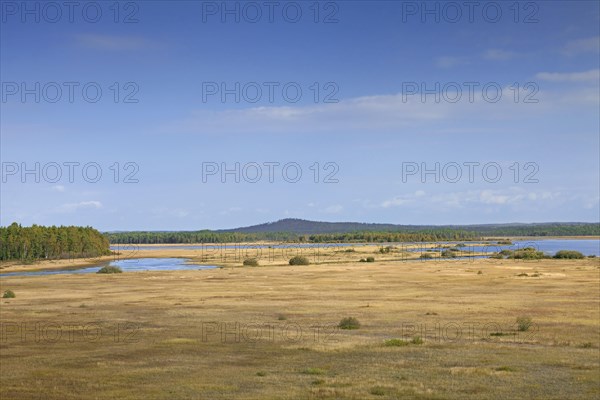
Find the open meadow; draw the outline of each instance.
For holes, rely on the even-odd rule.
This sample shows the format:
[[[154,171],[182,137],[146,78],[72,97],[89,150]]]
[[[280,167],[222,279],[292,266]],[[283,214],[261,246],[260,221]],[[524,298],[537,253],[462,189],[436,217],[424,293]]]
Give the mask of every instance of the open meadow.
[[[103,275],[92,274],[0,278],[1,290],[13,290],[17,297],[1,300],[1,350],[0,399],[77,399],[93,395],[97,399],[397,399],[587,399],[600,397],[599,303],[600,268],[598,258],[579,260],[430,260],[358,262],[349,261],[303,266],[275,265],[162,272],[144,272]],[[342,329],[337,325],[346,317],[355,317],[361,325],[355,329]]]

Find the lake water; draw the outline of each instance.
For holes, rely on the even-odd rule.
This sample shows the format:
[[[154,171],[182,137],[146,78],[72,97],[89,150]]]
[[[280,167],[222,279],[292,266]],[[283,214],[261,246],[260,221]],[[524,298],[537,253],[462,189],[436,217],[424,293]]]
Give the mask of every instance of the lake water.
[[[91,267],[62,269],[25,272],[0,273],[0,277],[15,276],[29,276],[67,274],[78,274],[95,273],[104,266],[108,265],[120,267],[125,272],[158,271],[193,270],[212,269],[217,266],[196,265],[188,263],[189,259],[179,258],[138,258],[132,259],[115,261]],[[526,240],[516,241],[511,245],[500,245],[492,244],[482,247],[469,246],[468,242],[460,242],[467,244],[463,250],[468,250],[490,254],[505,249],[515,250],[527,247],[532,247],[553,256],[558,250],[573,250],[578,251],[587,256],[592,255],[600,256],[600,239],[576,239],[572,240],[556,239],[547,240]],[[114,245],[110,249],[123,252],[135,250],[196,249],[208,250],[229,249],[263,249],[267,248],[286,249],[335,247],[349,246],[353,247],[364,246],[365,244],[342,243],[330,244],[306,244],[299,244],[261,245],[247,244],[219,245],[193,245],[159,246]],[[441,245],[453,245],[459,242],[437,242]],[[419,244],[415,243],[393,243],[398,246]],[[410,251],[422,251],[427,250],[417,248]],[[476,258],[484,258],[487,256],[477,256]],[[440,247],[435,250],[445,250]],[[453,259],[463,259],[463,257]]]
[[[199,265],[186,263],[190,260],[181,258],[141,258],[137,259],[131,259],[114,261],[91,267],[63,269],[47,270],[24,272],[2,273],[0,277],[13,276],[33,276],[46,275],[69,274],[80,274],[95,273],[103,267],[108,265],[120,267],[124,272],[157,271],[192,270],[210,269],[217,268],[216,266]]]
[[[466,249],[480,251],[485,251],[481,249],[487,248],[487,252],[495,252],[504,249],[509,249],[514,250],[526,247],[533,247],[548,254],[552,255],[561,250],[573,250],[578,251],[586,255],[593,255],[600,256],[600,240],[596,239],[575,239],[571,240],[559,239],[534,239],[526,240],[514,241],[512,245],[499,245],[491,244],[485,247],[477,247],[469,246],[469,242],[436,242],[436,244],[443,245],[453,245],[459,243],[466,243]],[[327,243],[323,244],[311,243],[294,243],[269,245],[255,244],[249,243],[247,244],[194,245],[157,245],[151,246],[145,245],[129,244],[111,245],[111,250],[125,252],[134,252],[138,250],[158,250],[179,249],[213,251],[225,249],[275,249],[332,248],[339,247],[358,247],[368,245],[364,243]],[[427,243],[390,243],[400,247],[403,245],[421,245]],[[389,243],[370,243],[372,244],[384,246],[391,244]],[[444,250],[444,248],[441,247],[434,249],[439,251]],[[422,251],[418,249],[413,251]]]

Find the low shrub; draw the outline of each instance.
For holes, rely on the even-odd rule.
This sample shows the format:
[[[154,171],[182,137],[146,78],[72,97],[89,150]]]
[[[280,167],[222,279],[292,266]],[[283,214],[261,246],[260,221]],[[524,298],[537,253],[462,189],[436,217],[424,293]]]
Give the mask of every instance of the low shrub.
[[[246,266],[259,266],[259,263],[257,259],[253,258],[248,258],[243,261],[243,265]]]
[[[310,263],[309,259],[307,257],[303,256],[293,256],[289,261],[289,265],[309,265]]]
[[[106,266],[97,271],[98,274],[108,274],[121,273],[123,272],[121,268],[116,266]]]
[[[4,292],[2,297],[5,298],[14,298],[16,297],[15,293],[11,290],[9,289]]]
[[[400,339],[389,339],[384,341],[384,346],[393,347],[403,347],[408,345],[409,344],[407,341]]]
[[[554,256],[555,259],[582,259],[585,257],[584,256],[581,252],[577,251],[567,250],[559,250]]]
[[[338,325],[338,328],[351,330],[352,329],[359,329],[361,325],[357,318],[353,317],[347,317],[342,319]]]
[[[517,317],[516,321],[517,325],[517,329],[520,331],[526,331],[531,327],[532,323],[532,318],[528,316],[519,316],[521,317]]]
[[[456,257],[455,251],[449,250],[445,250],[441,252],[441,257],[447,258],[451,258]]]
[[[370,394],[378,396],[384,396],[386,393],[386,389],[380,386],[377,386],[370,389]]]
[[[373,257],[367,257],[366,260],[366,262],[375,262],[375,258]]]
[[[534,260],[546,258],[545,254],[542,252],[530,247],[528,247],[521,250],[517,250],[512,253],[508,258],[515,259]]]
[[[434,258],[432,254],[428,253],[422,253],[420,256],[421,259],[430,259]]]
[[[415,336],[410,342],[412,344],[419,345],[424,343],[423,339],[419,336]]]
[[[301,372],[304,374],[311,375],[320,375],[325,374],[325,371],[323,369],[319,368],[307,368]]]

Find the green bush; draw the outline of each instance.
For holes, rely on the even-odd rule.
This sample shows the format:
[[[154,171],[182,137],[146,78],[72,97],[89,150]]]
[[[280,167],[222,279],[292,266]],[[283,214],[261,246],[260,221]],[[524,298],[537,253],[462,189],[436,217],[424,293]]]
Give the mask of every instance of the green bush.
[[[376,386],[370,389],[370,394],[378,396],[384,396],[386,393],[386,391],[384,387],[378,386]]]
[[[495,259],[502,259],[504,258],[502,254],[499,253],[495,253],[491,255],[490,258]]]
[[[433,255],[429,253],[422,253],[420,256],[421,259],[432,259],[433,257]]]
[[[528,316],[519,316],[521,317],[517,317],[516,321],[517,323],[517,327],[519,331],[526,331],[531,327],[532,323],[532,318]]]
[[[513,251],[508,249],[504,249],[502,250],[497,254],[499,254],[503,256],[510,256],[515,252]]]
[[[381,247],[379,250],[379,252],[383,254],[390,253],[393,249],[393,247],[391,246],[387,246],[385,247]]]
[[[441,257],[447,258],[451,258],[456,257],[455,251],[447,250],[445,250],[441,252]]]
[[[373,257],[367,257],[366,260],[366,262],[375,262],[375,258]]]
[[[120,267],[114,266],[106,266],[97,271],[98,274],[108,274],[121,273],[123,272]]]
[[[351,317],[347,317],[342,319],[338,325],[338,328],[351,330],[352,329],[359,329],[361,325],[357,318]]]
[[[325,370],[324,370],[320,368],[307,368],[301,372],[304,374],[311,375],[320,375],[325,374]]]
[[[521,250],[516,250],[507,258],[516,259],[534,260],[546,258],[545,254],[542,252],[530,247],[528,247]]]
[[[513,243],[509,240],[502,240],[497,242],[500,245],[512,245]]]
[[[554,256],[555,259],[582,259],[585,257],[584,256],[581,252],[569,250],[559,250]]]
[[[303,256],[293,256],[289,261],[289,265],[309,265],[310,263],[309,259],[307,257]]]
[[[248,258],[243,261],[243,265],[246,266],[259,266],[259,263],[257,259],[253,258]]]
[[[408,345],[409,344],[407,341],[400,339],[389,339],[384,341],[384,345],[390,347],[403,347]]]
[[[416,345],[424,344],[422,343],[424,342],[422,338],[418,336],[416,336],[409,342]]]
[[[14,298],[16,297],[15,293],[11,290],[10,289],[5,291],[2,297],[5,298]]]

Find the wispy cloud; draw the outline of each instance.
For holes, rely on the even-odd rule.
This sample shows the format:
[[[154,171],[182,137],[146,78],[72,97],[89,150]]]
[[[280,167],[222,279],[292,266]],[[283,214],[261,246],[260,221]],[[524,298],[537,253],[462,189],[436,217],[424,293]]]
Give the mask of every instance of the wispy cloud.
[[[65,192],[65,187],[62,185],[55,185],[51,187],[52,190],[58,192]]]
[[[530,88],[521,87],[519,99],[539,100],[535,104],[516,102],[514,90],[507,86],[502,88],[502,97],[496,104],[484,99],[480,85],[479,90],[475,90],[473,100],[469,99],[468,87],[462,88],[462,97],[455,103],[444,101],[436,102],[433,95],[428,95],[424,102],[420,94],[408,95],[398,94],[368,96],[346,99],[334,104],[301,105],[293,106],[266,106],[218,111],[197,110],[189,117],[164,126],[160,130],[170,134],[177,132],[199,134],[311,132],[315,133],[356,132],[397,132],[403,130],[437,132],[443,133],[448,127],[443,125],[446,120],[468,117],[466,124],[473,124],[481,133],[481,125],[487,122],[512,120],[553,115],[557,112],[565,112],[567,108],[596,107],[600,99],[598,91],[588,87],[555,91],[541,89],[533,94]],[[594,73],[588,72],[576,79],[589,79]],[[449,98],[455,98],[455,94],[448,91],[444,94]],[[542,74],[541,78],[557,79],[561,78]],[[468,125],[460,127],[464,132]]]
[[[137,36],[115,35],[93,34],[78,34],[76,37],[77,42],[82,46],[93,49],[100,50],[118,51],[137,50],[152,47],[152,43],[146,39]]]
[[[59,211],[64,212],[74,212],[83,209],[100,209],[104,207],[100,201],[83,201],[78,203],[67,203],[60,206]]]
[[[500,61],[506,61],[515,58],[518,54],[514,52],[498,49],[489,49],[483,53],[483,58],[487,60]]]
[[[579,39],[568,42],[563,48],[562,51],[563,54],[569,56],[573,56],[584,53],[600,53],[600,36],[596,37],[592,37]]]
[[[444,56],[440,57],[438,57],[435,61],[435,65],[440,68],[451,68],[459,66],[468,64],[468,60],[464,57]]]
[[[555,82],[600,82],[600,69],[594,69],[588,71],[580,72],[560,73],[556,73],[542,72],[535,75],[537,79]]]

